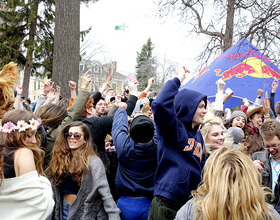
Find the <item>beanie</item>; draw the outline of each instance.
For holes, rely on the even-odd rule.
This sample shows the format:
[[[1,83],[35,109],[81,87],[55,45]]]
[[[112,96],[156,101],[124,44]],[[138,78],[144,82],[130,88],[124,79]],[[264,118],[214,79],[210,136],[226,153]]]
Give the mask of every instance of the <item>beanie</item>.
[[[136,116],[132,121],[130,125],[130,135],[134,142],[141,143],[147,143],[151,141],[154,135],[154,124],[152,120],[148,117],[144,115],[138,115],[140,116]]]
[[[247,122],[247,118],[246,114],[242,111],[234,111],[229,118],[226,123],[227,124],[231,122],[232,122],[233,119],[239,116],[240,116],[244,117],[245,121],[245,125]]]

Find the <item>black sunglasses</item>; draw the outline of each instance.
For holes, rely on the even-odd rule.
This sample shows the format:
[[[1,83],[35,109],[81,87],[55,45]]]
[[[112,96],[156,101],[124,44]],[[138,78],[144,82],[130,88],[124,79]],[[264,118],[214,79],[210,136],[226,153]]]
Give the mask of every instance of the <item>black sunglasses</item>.
[[[80,140],[80,139],[82,135],[83,134],[75,133],[66,133],[65,135],[67,139],[70,139],[73,135],[74,137],[75,140]]]

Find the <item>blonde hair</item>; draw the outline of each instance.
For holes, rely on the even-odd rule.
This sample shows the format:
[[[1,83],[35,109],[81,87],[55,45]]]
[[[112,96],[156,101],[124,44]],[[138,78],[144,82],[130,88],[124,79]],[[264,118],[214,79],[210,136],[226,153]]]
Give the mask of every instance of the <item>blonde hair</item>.
[[[266,205],[265,196],[269,193],[267,188],[261,186],[262,177],[258,171],[254,166],[250,158],[238,149],[224,147],[214,151],[207,160],[203,172],[203,179],[196,191],[192,191],[193,197],[200,199],[195,203],[196,207],[195,214],[197,218],[195,219],[212,220],[233,220],[237,219],[239,220],[252,219],[256,220],[263,219],[268,216],[272,217]]]
[[[14,97],[13,86],[15,86],[15,80],[18,78],[19,74],[17,67],[17,64],[13,62],[8,63],[10,64],[5,65],[2,69],[0,73],[0,118],[2,118],[4,113],[8,111],[12,103],[10,99],[12,97]]]
[[[227,134],[226,130],[227,130],[223,124],[223,120],[220,118],[216,116],[210,111],[208,111],[204,118],[205,120],[205,121],[200,127],[200,131],[204,140],[206,149],[206,150],[209,154],[211,148],[211,144],[205,142],[207,136],[210,130],[212,125],[220,125],[221,127],[224,131],[225,140],[223,146],[228,147],[230,147],[231,146],[233,142],[233,139],[228,132]]]

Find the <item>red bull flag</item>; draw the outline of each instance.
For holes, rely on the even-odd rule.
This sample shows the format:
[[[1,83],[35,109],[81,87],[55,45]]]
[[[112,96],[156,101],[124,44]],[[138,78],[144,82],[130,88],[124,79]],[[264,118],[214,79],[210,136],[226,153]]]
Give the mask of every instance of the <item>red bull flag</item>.
[[[242,105],[243,98],[247,98],[253,104],[257,96],[257,90],[261,88],[264,92],[264,96],[266,91],[270,92],[272,88],[271,85],[274,79],[280,79],[280,70],[265,56],[245,38],[244,38],[230,48],[218,57],[208,66],[204,68],[184,85],[182,86],[190,89],[195,90],[207,95],[209,101],[211,102],[215,101],[215,96],[217,92],[217,82],[220,78],[225,81],[226,85],[225,89],[229,88],[234,91],[234,95],[226,101],[225,106],[230,108]],[[279,87],[275,95],[275,103],[280,100],[280,91]]]

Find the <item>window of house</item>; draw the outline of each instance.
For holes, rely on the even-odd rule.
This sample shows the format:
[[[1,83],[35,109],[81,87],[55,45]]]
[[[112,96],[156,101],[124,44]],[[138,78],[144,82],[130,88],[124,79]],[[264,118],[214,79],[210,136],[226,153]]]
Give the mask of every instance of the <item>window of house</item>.
[[[80,64],[79,66],[79,70],[81,73],[84,69],[84,64]]]
[[[36,90],[36,81],[34,81],[34,90]]]
[[[38,82],[38,89],[40,89],[40,79]]]
[[[93,70],[94,73],[99,73],[100,71],[99,72],[99,67],[96,63],[96,65],[94,65]]]
[[[116,90],[114,91],[117,91],[117,82],[112,82],[112,88]]]

